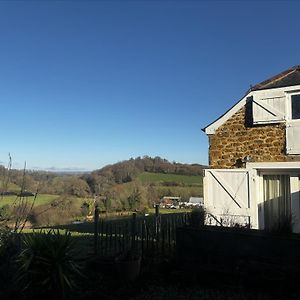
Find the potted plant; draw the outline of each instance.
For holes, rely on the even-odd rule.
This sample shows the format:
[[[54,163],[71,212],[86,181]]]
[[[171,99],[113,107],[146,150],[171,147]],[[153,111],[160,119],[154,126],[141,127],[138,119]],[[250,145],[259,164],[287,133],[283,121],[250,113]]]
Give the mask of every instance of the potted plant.
[[[115,261],[116,267],[119,277],[125,280],[129,281],[133,281],[137,279],[140,273],[141,260],[141,256],[138,254],[132,249],[131,249],[122,253],[115,258]]]

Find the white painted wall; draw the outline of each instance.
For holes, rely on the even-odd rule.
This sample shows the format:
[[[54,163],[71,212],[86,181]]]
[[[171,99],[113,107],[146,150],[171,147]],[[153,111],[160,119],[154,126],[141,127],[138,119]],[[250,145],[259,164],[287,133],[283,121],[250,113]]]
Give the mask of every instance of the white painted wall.
[[[287,174],[290,176],[291,206],[294,226],[293,227],[293,232],[300,232],[300,162],[281,162],[277,163],[248,163],[245,169],[209,169],[205,170],[204,185],[204,206],[206,210],[219,220],[227,217],[238,222],[243,223],[250,217],[251,228],[258,229],[264,229],[264,212],[263,175],[272,174],[276,175],[281,174]]]

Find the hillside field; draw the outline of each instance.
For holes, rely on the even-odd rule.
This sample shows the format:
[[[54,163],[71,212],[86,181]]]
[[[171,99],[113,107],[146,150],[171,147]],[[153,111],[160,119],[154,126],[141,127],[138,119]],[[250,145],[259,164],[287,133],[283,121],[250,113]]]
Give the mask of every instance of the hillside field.
[[[137,177],[143,185],[148,185],[150,184],[154,185],[153,188],[159,196],[160,198],[164,196],[181,196],[183,200],[188,201],[189,197],[194,196],[203,197],[203,177],[199,175],[185,175],[169,174],[159,173],[143,172]]]
[[[37,195],[35,206],[37,206],[47,204],[56,199],[60,196],[56,195],[53,195],[43,194],[39,194],[41,195]],[[4,206],[5,205],[11,205],[15,204],[15,202],[20,200],[20,197],[14,196],[2,196],[4,197],[0,197],[0,207]],[[28,200],[31,201],[35,198],[33,197],[28,197]]]
[[[167,182],[174,182],[178,184],[181,184],[191,186],[201,186],[202,188],[203,182],[203,177],[201,176],[192,176],[184,175],[170,174],[158,173],[142,172],[138,177],[143,184],[151,184],[149,183],[161,184]]]

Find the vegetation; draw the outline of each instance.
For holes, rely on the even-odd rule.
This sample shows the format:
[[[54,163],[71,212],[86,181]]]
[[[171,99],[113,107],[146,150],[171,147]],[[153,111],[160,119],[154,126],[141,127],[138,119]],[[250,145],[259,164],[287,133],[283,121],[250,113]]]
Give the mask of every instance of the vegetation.
[[[36,206],[48,204],[59,197],[58,195],[42,194],[38,194],[36,198],[35,205]],[[2,207],[8,205],[9,205],[13,206],[15,204],[19,201],[19,197],[10,195],[11,196],[4,196],[0,201],[0,207]],[[32,198],[34,196],[32,196],[28,198]]]
[[[165,186],[202,186],[202,176],[200,175],[182,175],[172,174],[156,173],[142,172],[138,177],[139,180],[144,184],[149,184],[153,183],[157,184],[161,184]]]
[[[194,208],[191,213],[190,218],[190,226],[196,228],[200,228],[204,226],[205,224],[206,213],[204,208],[202,207],[198,207],[200,208]]]
[[[28,217],[28,221],[35,227],[55,225],[70,223],[75,220],[84,220],[88,215],[92,215],[93,209],[92,205],[87,207],[87,203],[92,200],[83,198],[79,198],[72,196],[60,196],[51,202],[43,205],[35,206],[30,213]]]
[[[18,283],[29,299],[33,298],[38,299],[51,296],[60,299],[66,299],[68,293],[76,287],[76,278],[81,275],[79,267],[74,258],[74,243],[69,233],[62,234],[58,231],[36,232],[32,234],[24,235],[23,248],[17,259],[18,267]]]
[[[10,163],[8,167],[0,166],[0,221],[4,220],[11,227],[15,222],[21,229],[28,225],[38,226],[63,224],[77,220],[83,220],[92,215],[96,203],[102,213],[140,211],[146,211],[165,196],[179,196],[184,201],[188,201],[189,197],[202,195],[202,175],[203,166],[196,164],[192,165],[170,162],[159,157],[153,158],[146,156],[141,158],[132,159],[108,166],[90,173],[78,175],[72,174],[58,174],[46,172],[39,172],[24,170],[13,170]]]
[[[143,158],[139,157],[107,166],[99,170],[97,170],[86,176],[85,178],[91,189],[95,193],[100,193],[104,187],[108,185],[117,183],[118,184],[133,181],[140,176],[143,172],[154,173],[170,174],[183,175],[194,176],[198,175],[202,176],[204,166],[197,164],[184,164],[173,162],[172,163],[165,159],[158,157],[152,158],[148,156],[144,156]]]

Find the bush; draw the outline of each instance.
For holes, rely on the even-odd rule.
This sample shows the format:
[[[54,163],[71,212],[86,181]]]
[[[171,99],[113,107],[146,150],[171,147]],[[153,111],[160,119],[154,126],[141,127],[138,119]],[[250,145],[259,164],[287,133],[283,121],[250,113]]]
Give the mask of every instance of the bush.
[[[14,299],[16,298],[14,294],[15,286],[15,282],[14,284],[13,280],[16,270],[15,259],[18,254],[20,250],[20,234],[13,234],[8,228],[2,227],[0,229],[0,289],[1,293],[0,294],[0,298],[5,296],[8,299]]]
[[[35,226],[43,226],[60,225],[72,222],[74,220],[82,217],[86,217],[86,211],[82,209],[82,200],[75,198],[67,198],[61,197],[56,200],[51,202],[50,204],[40,205],[34,208],[30,214],[28,220]]]
[[[149,214],[150,210],[146,205],[145,207],[143,207],[141,211],[142,213],[142,214],[146,215],[144,214]]]
[[[3,206],[0,209],[0,221],[7,221],[11,219],[12,215],[12,209],[10,205],[7,204]],[[2,234],[1,232],[0,234]]]
[[[269,231],[273,234],[284,235],[288,235],[292,233],[293,231],[293,220],[292,215],[288,215],[280,219],[276,222],[273,225],[270,229]]]
[[[8,228],[1,228],[0,233],[0,257],[2,258],[5,253],[6,253],[10,240],[11,234]]]
[[[52,298],[65,299],[69,292],[73,290],[76,286],[76,279],[80,274],[79,267],[73,257],[73,242],[70,233],[61,234],[57,231],[51,230],[47,232],[35,232],[24,237],[24,241],[23,248],[17,259],[18,269],[17,276],[17,280],[21,287],[23,292],[31,299],[42,299],[51,297]]]
[[[203,227],[205,223],[206,213],[204,208],[202,207],[198,207],[200,208],[194,208],[191,213],[190,218],[190,226],[193,227],[198,228]]]

